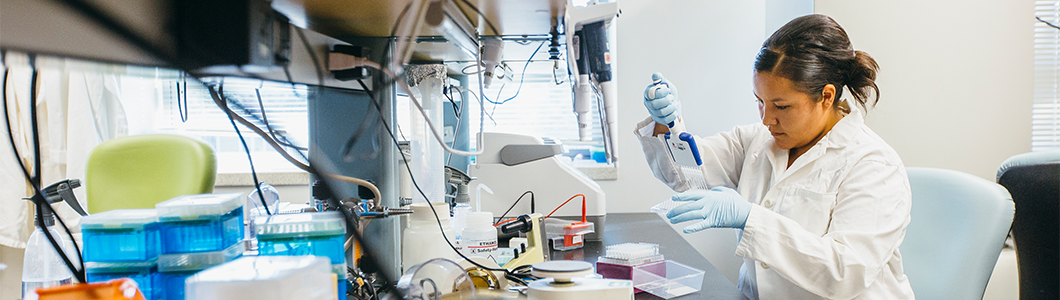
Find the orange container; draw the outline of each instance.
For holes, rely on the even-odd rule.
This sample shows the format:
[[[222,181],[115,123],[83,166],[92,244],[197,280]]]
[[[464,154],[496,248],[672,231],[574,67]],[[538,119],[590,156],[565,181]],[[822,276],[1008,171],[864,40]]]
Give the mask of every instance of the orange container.
[[[109,281],[84,284],[64,285],[46,288],[36,289],[40,300],[145,300],[143,295],[137,287],[135,295],[132,299],[124,297],[120,287],[126,280],[131,281],[131,279],[118,279]]]

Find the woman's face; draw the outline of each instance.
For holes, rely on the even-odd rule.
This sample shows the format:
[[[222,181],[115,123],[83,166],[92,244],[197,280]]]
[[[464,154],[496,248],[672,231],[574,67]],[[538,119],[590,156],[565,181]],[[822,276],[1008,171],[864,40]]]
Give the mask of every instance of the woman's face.
[[[754,90],[763,124],[767,126],[775,141],[775,145],[781,149],[790,149],[803,150],[807,149],[823,137],[839,119],[838,113],[833,110],[832,105],[835,92],[834,86],[828,84],[822,92],[822,101],[816,101],[807,94],[797,91],[792,81],[786,78],[775,76],[770,72],[756,72],[753,77],[754,85]]]

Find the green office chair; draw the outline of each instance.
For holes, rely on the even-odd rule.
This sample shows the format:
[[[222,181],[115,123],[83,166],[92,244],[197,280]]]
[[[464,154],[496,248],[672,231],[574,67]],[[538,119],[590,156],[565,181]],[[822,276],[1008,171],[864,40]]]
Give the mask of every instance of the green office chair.
[[[911,221],[907,228],[905,238],[900,248],[903,259],[903,267],[917,299],[982,299],[987,285],[1013,220],[1014,204],[1007,190],[996,183],[962,172],[941,169],[909,167],[907,171],[912,193]]]
[[[157,203],[182,195],[209,193],[213,191],[216,175],[216,160],[213,149],[207,144],[195,139],[179,135],[159,134],[149,134],[123,137],[110,140],[95,147],[89,155],[86,168],[85,181],[87,195],[88,213],[95,213],[118,209],[154,208]]]

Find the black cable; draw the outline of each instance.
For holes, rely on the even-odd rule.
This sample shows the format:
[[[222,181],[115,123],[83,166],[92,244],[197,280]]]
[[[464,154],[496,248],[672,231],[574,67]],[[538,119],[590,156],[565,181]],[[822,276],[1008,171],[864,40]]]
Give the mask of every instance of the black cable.
[[[334,197],[326,199],[331,207],[336,207],[347,224],[347,228],[359,228],[355,222],[355,214],[351,212]],[[390,278],[396,279],[399,277],[392,277],[385,268],[380,268],[376,271],[382,276],[382,289],[387,291],[398,299],[404,299],[394,283]],[[230,116],[234,116],[236,114],[225,105],[220,105],[224,103],[213,86],[205,85],[208,91],[220,109]],[[322,172],[301,152],[296,152],[309,162],[305,167],[307,172],[319,178],[325,179],[330,178]],[[371,264],[378,266],[382,265],[375,256],[370,253],[370,247],[365,247],[361,256],[367,258]],[[369,245],[357,230],[348,231],[357,243],[365,246]],[[331,186],[327,180],[321,180],[322,186],[334,195],[339,195]],[[267,133],[255,131],[258,135],[264,139],[268,139]]]
[[[410,178],[414,186],[424,199],[428,201],[428,205],[435,217],[438,226],[441,230],[442,235],[451,249],[455,252],[462,258],[474,265],[480,268],[490,271],[501,271],[509,274],[509,270],[501,268],[502,269],[489,268],[481,265],[476,262],[471,260],[455,247],[444,233],[444,227],[441,223],[437,212],[429,202],[428,198],[419,186],[414,177],[410,176]],[[380,112],[380,118],[382,118],[382,108],[376,101],[373,95],[361,79],[357,79],[358,82],[368,95],[371,101]],[[385,121],[381,122],[386,128],[396,148],[400,149],[398,141]],[[406,156],[400,151],[398,151],[400,154],[407,170],[411,175],[412,173]]]
[[[187,122],[186,106],[182,106],[181,95],[181,87],[180,82],[174,82],[176,87],[176,105],[178,110],[178,114],[183,124]],[[183,103],[187,104],[187,99],[185,96]],[[186,84],[185,87],[186,89]]]
[[[495,102],[486,98],[487,101],[494,104],[503,104],[517,97],[519,94],[525,78],[525,74],[529,64],[546,42],[542,42],[535,50],[530,57],[527,59],[521,74],[520,82],[516,93],[512,96],[504,100],[499,102]],[[498,99],[500,94],[498,92]],[[485,95],[482,96],[485,97]]]
[[[531,207],[530,212],[533,213],[535,212],[535,203],[534,194],[533,192],[528,190],[528,191],[524,192],[500,217],[499,220],[503,222],[504,221],[506,216],[521,200],[525,195],[530,194]]]
[[[263,195],[264,191],[262,191],[261,186],[262,182],[260,182],[256,174],[256,171],[253,162],[251,153],[247,144],[241,132],[236,124],[232,115],[228,115],[230,122],[238,136],[246,153],[250,167],[253,180],[260,201],[267,214],[271,216],[272,214]],[[226,103],[228,102],[223,93],[223,84],[219,89],[219,93]]]
[[[267,118],[266,110],[263,105],[263,101],[260,93],[260,89],[255,89],[258,104],[261,112],[262,118],[263,123],[273,139],[274,140],[283,145],[299,150],[304,151],[308,151],[308,148],[296,146],[288,142],[287,138],[285,136],[282,140],[278,138],[276,133],[271,126]]]
[[[83,259],[80,254],[80,250],[65,224],[57,214],[54,215],[66,232],[75,248],[82,270],[78,270],[54,237],[43,223],[43,205],[51,209],[44,197],[40,185],[40,159],[39,144],[34,145],[35,154],[34,158],[37,168],[32,176],[23,162],[15,143],[9,115],[7,96],[7,87],[10,70],[5,68],[3,79],[3,85],[0,89],[0,93],[3,93],[2,100],[5,123],[7,127],[7,133],[9,142],[16,160],[19,164],[25,178],[31,185],[35,193],[32,198],[35,205],[35,217],[40,220],[36,226],[40,228],[49,242],[73,275],[80,282],[86,282],[85,277]],[[31,116],[33,139],[36,144],[40,141],[37,133],[36,104],[36,89],[31,87]],[[36,87],[37,72],[34,67],[31,82]]]
[[[1060,26],[1058,26],[1050,22],[1044,20],[1037,16],[1035,18],[1039,21],[1046,24],[1051,27],[1058,29],[1060,29]]]
[[[501,34],[490,20],[474,5],[469,1],[467,0],[462,0],[462,2],[469,6],[469,7],[479,15],[481,16],[483,20],[484,20],[494,33],[494,34],[499,36]]]

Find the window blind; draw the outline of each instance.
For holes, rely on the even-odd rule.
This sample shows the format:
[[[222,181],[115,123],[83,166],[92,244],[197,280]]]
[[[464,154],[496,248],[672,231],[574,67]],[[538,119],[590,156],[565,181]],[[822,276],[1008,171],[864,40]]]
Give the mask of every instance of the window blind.
[[[1034,28],[1034,95],[1032,111],[1032,151],[1039,151],[1060,148],[1060,30],[1042,22],[1036,22]],[[1060,23],[1060,1],[1035,1],[1035,16],[1054,25]]]

